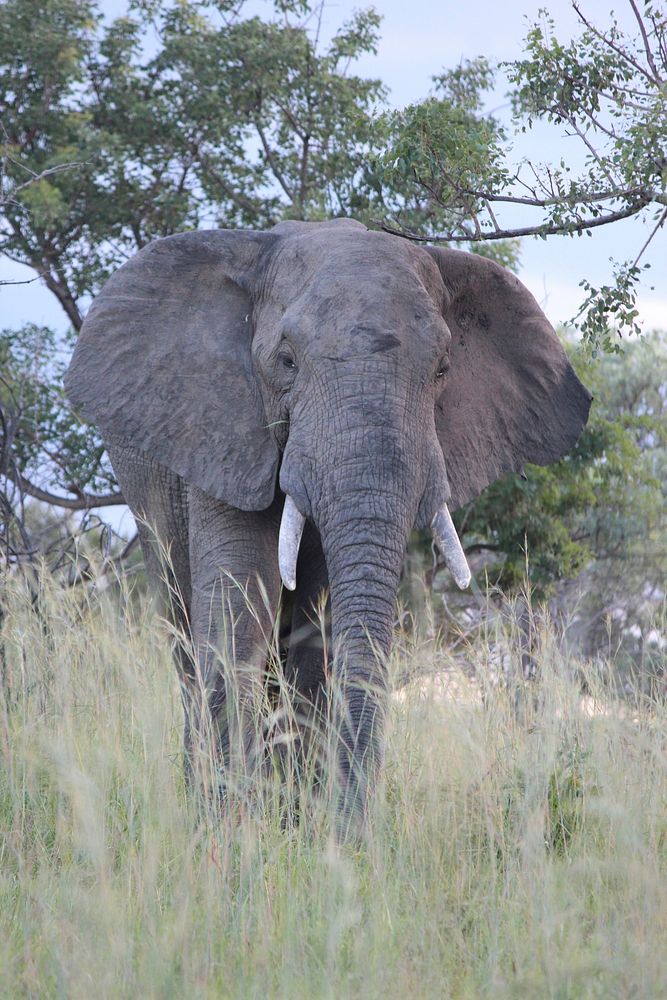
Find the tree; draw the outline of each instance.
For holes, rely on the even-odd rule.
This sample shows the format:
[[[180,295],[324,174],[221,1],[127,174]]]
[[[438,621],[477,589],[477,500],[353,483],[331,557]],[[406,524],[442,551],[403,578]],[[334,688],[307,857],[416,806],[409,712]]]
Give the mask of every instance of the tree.
[[[565,45],[558,40],[554,21],[544,10],[527,35],[524,58],[503,66],[511,85],[515,127],[525,132],[539,119],[565,128],[567,135],[576,136],[585,159],[582,170],[562,159],[556,164],[541,164],[531,159],[512,163],[508,132],[494,116],[483,111],[483,98],[494,82],[494,73],[485,58],[469,61],[434,78],[435,94],[421,102],[383,117],[388,145],[375,162],[374,179],[380,207],[379,220],[384,229],[413,238],[480,246],[527,236],[578,235],[632,216],[644,216],[653,223],[649,237],[630,260],[615,264],[613,282],[597,289],[582,280],[586,295],[578,319],[583,338],[593,349],[617,350],[616,330],[638,333],[636,298],[643,254],[667,218],[667,14],[662,4],[647,0],[641,12],[635,0],[628,0],[637,31],[623,31],[612,14],[607,28],[595,26],[576,0],[572,4],[581,25],[581,35]],[[534,216],[528,223],[515,223],[517,208]]]
[[[277,21],[241,18],[242,4],[153,4],[104,26],[94,0],[10,0],[0,8],[0,110],[5,128],[6,175],[17,184],[14,197],[5,202],[0,252],[34,269],[57,299],[76,331],[82,324],[82,300],[94,293],[111,270],[151,239],[202,224],[263,227],[286,217],[315,218],[356,212],[353,184],[370,131],[372,104],[384,95],[381,83],[347,74],[348,63],[376,45],[378,18],[372,11],[361,13],[339,31],[323,54],[307,25],[314,15],[308,4],[276,2]],[[147,57],[142,44],[151,18],[159,40],[157,52]],[[40,180],[21,189],[20,182],[25,170]],[[57,168],[75,158],[77,163],[64,173]],[[293,23],[295,9],[305,18]]]
[[[3,199],[0,223],[0,253],[33,269],[56,298],[74,332],[81,328],[85,305],[113,269],[153,238],[205,224],[264,227],[286,217],[315,219],[364,211],[355,183],[371,140],[373,105],[384,97],[382,84],[350,74],[351,63],[376,46],[379,17],[371,10],[356,14],[323,49],[319,41],[319,9],[302,2],[275,1],[273,20],[243,17],[243,3],[133,4],[132,13],[105,24],[94,0],[10,0],[0,7],[0,113],[3,123]],[[27,328],[3,332],[3,473],[25,494],[68,509],[85,509],[122,501],[103,463],[101,442],[88,430],[66,431],[73,419],[60,390],[62,365],[25,365],[40,339],[35,360],[56,349],[54,331]],[[157,50],[147,54],[142,43],[149,27],[157,32]],[[17,386],[37,386],[40,391],[17,403]]]
[[[103,505],[123,503],[108,463],[92,428],[75,421],[63,393],[62,382],[68,351],[49,328],[28,324],[16,331],[0,331],[0,473],[6,485],[0,493],[0,553],[8,564],[29,561],[40,553],[53,556],[52,565],[59,564],[64,549],[68,549],[73,530],[83,527],[55,517],[54,511],[85,512]],[[24,501],[31,497],[49,505],[52,514],[43,518],[31,516]],[[49,466],[48,487],[38,485],[46,462]],[[89,493],[78,485],[82,482],[88,483]],[[92,524],[89,518],[83,521],[84,530]]]
[[[582,538],[591,553],[579,582],[560,586],[557,604],[568,623],[569,633],[586,656],[612,651],[619,667],[640,668],[644,675],[662,673],[662,696],[665,692],[665,607],[667,571],[667,428],[667,335],[656,333],[628,346],[622,356],[604,356],[593,374],[595,394],[598,399],[596,422],[613,435],[604,470],[605,488],[596,493],[595,502],[579,512],[571,525],[575,538]]]

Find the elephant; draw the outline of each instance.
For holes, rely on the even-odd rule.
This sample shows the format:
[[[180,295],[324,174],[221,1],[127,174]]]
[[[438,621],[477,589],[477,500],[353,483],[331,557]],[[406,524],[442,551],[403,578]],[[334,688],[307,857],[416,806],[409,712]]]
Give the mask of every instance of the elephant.
[[[66,392],[82,417],[97,424],[125,499],[137,518],[148,572],[165,580],[158,549],[169,552],[172,621],[192,637],[175,655],[186,708],[186,758],[207,719],[221,775],[227,767],[252,783],[253,768],[265,752],[252,706],[267,665],[267,638],[279,613],[285,642],[281,668],[292,693],[333,732],[332,768],[337,777],[337,812],[349,829],[364,829],[382,761],[388,689],[386,658],[391,645],[396,596],[408,538],[412,529],[431,529],[458,584],[465,588],[471,576],[449,514],[504,474],[557,461],[573,447],[588,417],[591,396],[575,374],[551,325],[527,288],[509,271],[482,255],[409,241],[346,218],[323,222],[284,221],[267,231],[200,230],[160,238],[148,244],[109,278],[88,312],[66,376]],[[324,638],[312,612],[326,594],[329,612]]]

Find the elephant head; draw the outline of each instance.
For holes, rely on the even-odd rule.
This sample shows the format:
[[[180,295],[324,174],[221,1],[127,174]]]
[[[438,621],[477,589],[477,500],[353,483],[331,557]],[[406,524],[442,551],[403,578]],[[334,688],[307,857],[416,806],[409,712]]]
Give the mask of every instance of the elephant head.
[[[286,497],[280,541],[280,565],[286,585],[293,587],[300,527],[310,517],[320,533],[329,576],[334,647],[347,664],[349,735],[355,753],[375,761],[380,753],[373,731],[378,704],[359,692],[368,682],[382,684],[377,655],[389,648],[397,585],[410,529],[432,525],[460,584],[467,584],[467,569],[448,515],[504,473],[557,460],[573,446],[587,418],[591,398],[575,375],[554,332],[531,294],[510,272],[483,257],[449,249],[421,247],[344,219],[325,224],[282,223],[269,232],[203,231],[169,237],[148,245],[112,277],[90,310],[69,371],[66,389],[85,416],[96,421],[108,442],[131,443],[215,497],[243,510],[264,510],[273,502],[278,485]]]

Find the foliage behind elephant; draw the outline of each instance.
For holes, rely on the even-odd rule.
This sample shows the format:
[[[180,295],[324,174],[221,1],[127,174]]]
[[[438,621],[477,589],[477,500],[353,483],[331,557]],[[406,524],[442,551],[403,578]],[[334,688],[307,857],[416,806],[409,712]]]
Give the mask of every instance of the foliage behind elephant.
[[[448,514],[504,473],[557,460],[573,446],[587,418],[591,398],[571,368],[557,337],[531,294],[511,273],[485,258],[449,249],[417,246],[345,219],[324,223],[282,223],[269,232],[201,231],[160,239],[144,248],[110,279],[88,313],[67,377],[67,392],[85,417],[99,424],[126,500],[169,551],[178,598],[171,613],[191,631],[195,656],[182,652],[177,659],[186,702],[186,735],[203,727],[201,690],[222,763],[247,775],[262,746],[251,713],[267,655],[266,639],[281,601],[280,578],[292,590],[291,632],[284,667],[288,681],[305,704],[320,706],[326,701],[331,673],[338,693],[333,706],[342,817],[363,821],[370,786],[381,761],[386,668],[398,581],[409,532],[431,525],[459,584],[468,584],[468,569]],[[311,614],[323,591],[330,593],[331,671]],[[231,698],[216,648],[235,661],[235,698]],[[154,543],[144,526],[141,541],[153,572],[160,573]]]

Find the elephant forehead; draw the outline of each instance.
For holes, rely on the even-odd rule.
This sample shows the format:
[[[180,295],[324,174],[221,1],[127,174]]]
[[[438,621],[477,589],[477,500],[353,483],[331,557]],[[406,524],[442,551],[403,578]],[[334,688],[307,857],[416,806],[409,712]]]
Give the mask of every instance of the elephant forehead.
[[[447,348],[451,336],[442,314],[442,281],[428,254],[402,240],[355,226],[321,227],[313,224],[311,228],[295,227],[273,260],[262,311],[265,324],[281,335],[298,342],[310,352],[341,359],[366,355],[401,353],[417,361],[420,354],[428,357]]]
[[[403,346],[402,341],[394,332],[372,325],[356,324],[346,330],[330,331],[320,328],[314,340],[310,354],[314,357],[321,356],[329,360],[340,361],[365,358],[373,355],[396,354]]]
[[[420,320],[438,313],[435,303],[416,274],[406,267],[385,268],[360,264],[359,268],[352,265],[321,272],[315,275],[303,293],[311,299],[312,307],[322,319],[329,313],[339,313],[341,308],[345,314],[374,315],[386,322],[387,317],[392,316],[401,321],[416,319]]]
[[[326,283],[338,279],[351,286],[380,281],[385,287],[388,279],[414,281],[427,286],[437,299],[442,283],[437,270],[429,256],[424,250],[401,239],[381,232],[371,231],[350,220],[335,220],[336,223],[290,224],[271,254],[270,279],[276,290],[288,294],[297,284],[303,288],[305,283]]]
[[[385,362],[390,365],[410,366],[419,369],[422,363],[428,364],[447,350],[450,338],[449,330],[440,319],[437,325],[429,323],[408,327],[397,324],[385,325],[366,318],[367,320],[346,324],[339,322],[335,325],[315,323],[310,330],[295,338],[313,360],[320,358],[333,361],[339,361],[371,359],[375,362]]]
[[[348,281],[344,275],[319,279],[305,293],[299,304],[300,325],[316,335],[320,343],[333,342],[340,346],[373,353],[422,347],[435,350],[445,348],[449,340],[449,330],[433,301],[414,275],[353,275]],[[291,309],[285,318],[287,327],[294,314]]]

